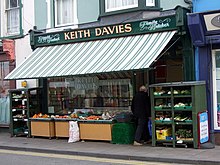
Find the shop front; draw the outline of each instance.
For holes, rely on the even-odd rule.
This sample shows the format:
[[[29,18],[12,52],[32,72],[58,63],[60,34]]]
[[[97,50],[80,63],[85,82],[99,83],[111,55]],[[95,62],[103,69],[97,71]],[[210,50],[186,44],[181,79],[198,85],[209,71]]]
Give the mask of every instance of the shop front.
[[[220,133],[219,135],[220,127],[220,85],[219,80],[220,71],[219,73],[220,63],[220,23],[219,21],[220,15],[219,11],[208,11],[210,12],[197,13],[188,15],[188,23],[193,43],[196,47],[196,80],[205,80],[207,84],[207,96],[208,110],[211,123],[210,126],[210,132],[213,136],[212,137],[212,141],[217,144],[220,144]]]
[[[120,122],[125,122],[125,118],[119,118],[122,116],[126,116],[130,111],[131,100],[140,85],[146,85],[163,82],[184,81],[193,80],[193,54],[190,45],[189,38],[186,33],[185,22],[186,16],[182,13],[187,12],[181,8],[181,12],[179,9],[173,14],[149,20],[144,20],[90,28],[68,30],[60,32],[48,33],[37,33],[33,30],[31,33],[31,45],[34,49],[33,53],[19,66],[8,75],[5,79],[9,80],[20,79],[24,80],[29,79],[39,79],[39,86],[43,87],[42,102],[42,113],[56,116],[75,115],[80,116],[81,124],[79,129],[96,130],[101,125],[106,127],[106,130],[111,130],[113,122],[108,121],[117,115]],[[98,136],[94,137],[90,137],[87,130],[87,135],[80,135],[89,139],[98,140],[104,139],[111,140],[111,134],[106,137]],[[84,119],[91,119],[89,123],[93,122],[93,125],[88,126]],[[97,116],[101,116],[101,120],[97,119]],[[96,120],[96,124],[100,124],[94,126],[94,120]],[[84,116],[89,113],[91,116]]]

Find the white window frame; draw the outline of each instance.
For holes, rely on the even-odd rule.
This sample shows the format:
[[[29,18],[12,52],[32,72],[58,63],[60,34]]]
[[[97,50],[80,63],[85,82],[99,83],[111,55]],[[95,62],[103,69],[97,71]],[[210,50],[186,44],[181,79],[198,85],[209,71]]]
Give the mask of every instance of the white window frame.
[[[155,6],[155,0],[146,0],[146,6]]]
[[[72,15],[72,18],[69,19],[72,19],[72,22],[62,23],[58,23],[58,17],[57,6],[58,8],[57,3],[57,1],[64,1],[62,0],[56,0],[54,1],[55,3],[54,5],[55,9],[54,7],[55,17],[55,27],[65,26],[69,25],[73,25],[78,24],[77,13],[77,4],[76,0],[68,0],[73,2],[72,3],[71,5],[70,3],[70,8],[71,6],[72,4],[72,10],[69,11],[73,12],[69,14]],[[62,9],[64,7],[60,7],[62,11]],[[64,12],[59,12],[62,13]],[[60,18],[62,19],[62,17]],[[60,21],[62,22],[64,21]],[[61,4],[62,6],[62,3]]]
[[[132,1],[135,3],[128,5],[119,4],[126,1],[127,1],[128,4],[129,0],[105,0],[105,12],[109,12],[121,10],[132,8],[138,7],[138,0],[134,0]],[[111,2],[114,3],[118,2],[118,5],[116,5],[112,4],[113,7],[107,7],[110,5],[107,5]],[[134,2],[136,1],[136,3]]]
[[[19,34],[20,30],[20,11],[19,0],[17,0],[17,6],[15,7],[10,7],[10,2],[11,2],[10,0],[6,0],[5,2],[6,4],[5,9],[7,17],[7,34],[11,34],[9,35],[15,34]],[[9,6],[7,8],[7,2],[9,2]],[[9,22],[10,20],[10,24],[9,26]],[[11,14],[11,16],[8,15]],[[16,19],[14,20],[13,19],[13,18]],[[14,24],[13,21],[15,22]],[[15,18],[13,17],[17,17]],[[16,13],[13,13],[14,12]]]
[[[216,81],[217,77],[216,76],[217,72],[216,63],[216,54],[217,50],[219,53],[220,49],[214,49],[216,50],[212,50],[212,73],[213,77],[212,75],[213,81],[213,109],[214,115],[213,113],[214,117],[214,129],[216,130],[220,130],[220,127],[218,125],[218,121],[217,106],[217,85]]]

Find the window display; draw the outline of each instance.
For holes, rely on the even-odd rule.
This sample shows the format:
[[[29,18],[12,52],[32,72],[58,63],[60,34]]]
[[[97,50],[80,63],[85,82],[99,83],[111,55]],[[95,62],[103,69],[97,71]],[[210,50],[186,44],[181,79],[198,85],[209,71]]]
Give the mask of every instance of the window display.
[[[61,78],[54,78],[48,79],[48,109],[49,113],[63,114],[72,113],[76,109],[93,109],[95,113],[100,113],[104,110],[128,110],[132,96],[132,88],[131,84],[130,79],[100,79],[95,76],[93,77],[83,77]]]

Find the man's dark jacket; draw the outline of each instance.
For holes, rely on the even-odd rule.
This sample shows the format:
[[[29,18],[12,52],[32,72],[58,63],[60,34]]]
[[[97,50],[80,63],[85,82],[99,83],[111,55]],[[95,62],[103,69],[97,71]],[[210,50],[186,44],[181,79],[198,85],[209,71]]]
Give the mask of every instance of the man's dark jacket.
[[[132,102],[131,109],[134,116],[138,118],[144,118],[151,117],[151,113],[150,98],[147,94],[147,92],[146,92],[141,91],[137,93],[132,100]]]

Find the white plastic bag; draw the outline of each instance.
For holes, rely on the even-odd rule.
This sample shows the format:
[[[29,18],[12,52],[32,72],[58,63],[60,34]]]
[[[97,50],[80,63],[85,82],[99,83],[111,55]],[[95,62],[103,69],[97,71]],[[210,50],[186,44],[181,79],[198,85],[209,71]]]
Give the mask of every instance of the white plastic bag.
[[[79,129],[77,121],[69,121],[69,138],[68,143],[76,142],[79,141]]]

